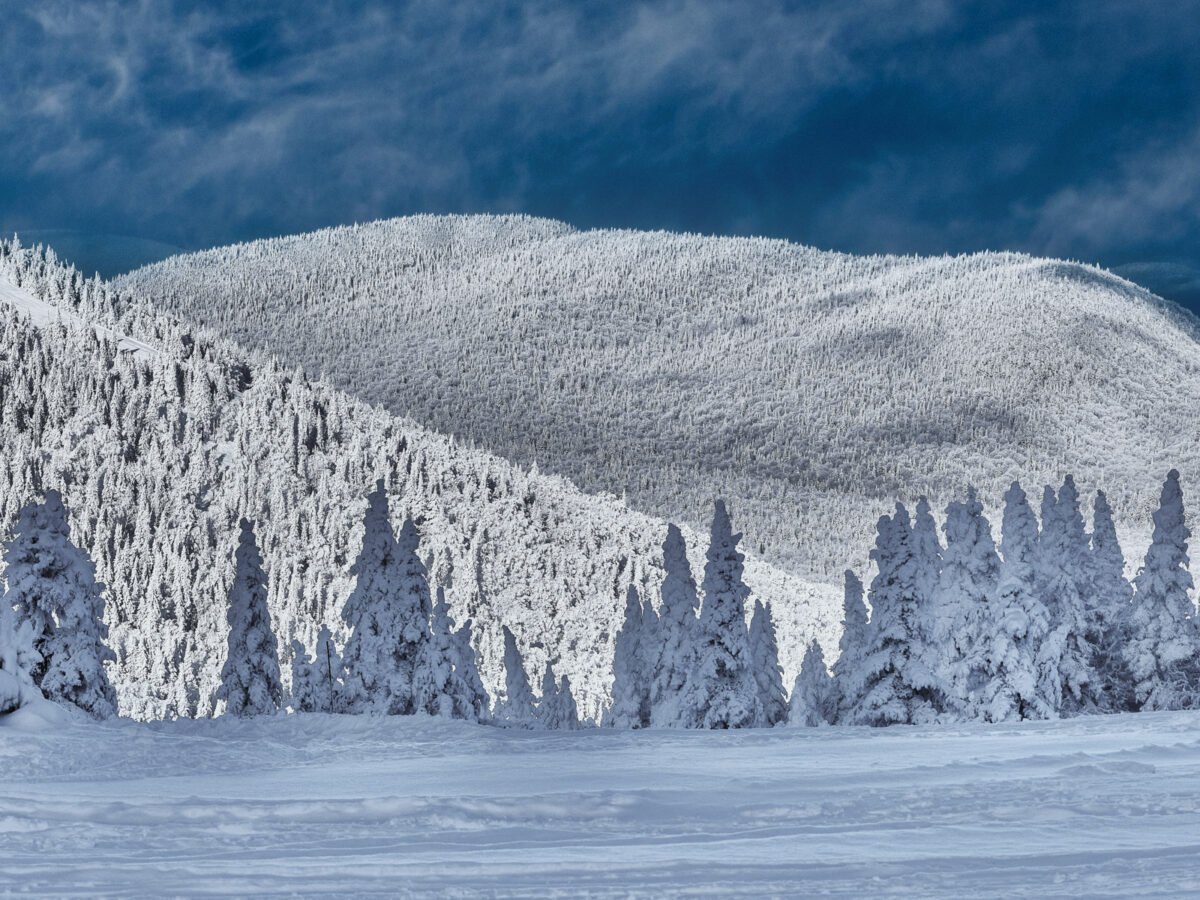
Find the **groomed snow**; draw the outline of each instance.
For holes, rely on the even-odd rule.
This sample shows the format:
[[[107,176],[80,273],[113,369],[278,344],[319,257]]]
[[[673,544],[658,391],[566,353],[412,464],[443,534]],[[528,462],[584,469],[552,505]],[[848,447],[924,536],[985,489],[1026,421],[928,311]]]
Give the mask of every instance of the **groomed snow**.
[[[1197,896],[1200,886],[1200,715],[1189,713],[1123,715],[1006,727],[770,730],[722,733],[585,731],[549,735],[411,718],[281,716],[274,719],[84,724],[39,705],[0,721],[0,890],[24,896],[352,896],[513,897],[833,896],[1011,897]]]

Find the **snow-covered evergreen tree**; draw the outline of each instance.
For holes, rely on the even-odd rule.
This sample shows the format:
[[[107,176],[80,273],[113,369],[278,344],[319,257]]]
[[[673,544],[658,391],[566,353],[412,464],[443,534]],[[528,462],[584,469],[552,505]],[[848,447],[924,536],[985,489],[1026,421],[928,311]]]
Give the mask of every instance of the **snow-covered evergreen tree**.
[[[944,681],[950,706],[943,715],[947,718],[974,718],[980,715],[976,697],[994,674],[995,661],[990,656],[990,638],[993,632],[994,612],[990,605],[995,595],[1000,566],[989,524],[973,488],[969,488],[966,502],[952,502],[947,506],[945,523],[946,547],[942,554],[942,566],[934,601],[934,612],[937,617],[936,643],[941,676]]]
[[[799,672],[796,677],[789,701],[787,723],[792,726],[809,727],[832,724],[837,717],[837,705],[833,681],[826,666],[822,646],[814,639],[808,646]]]
[[[1057,656],[1062,692],[1057,704],[1057,713],[1067,716],[1094,711],[1098,705],[1096,697],[1098,682],[1092,663],[1095,648],[1089,642],[1089,596],[1093,589],[1092,556],[1079,504],[1078,494],[1072,477],[1067,475],[1057,495],[1048,486],[1043,493],[1042,524],[1038,548],[1038,591],[1049,615],[1052,631],[1042,649],[1047,659]]]
[[[1053,717],[1061,690],[1057,659],[1046,660],[1042,654],[1050,628],[1049,616],[1036,591],[1038,525],[1025,493],[1017,482],[1013,482],[1004,498],[999,577],[994,599],[990,604],[989,630],[980,646],[988,663],[988,679],[974,694],[975,713],[986,721],[999,722],[1015,719],[1043,719]]]
[[[1096,695],[1101,710],[1107,712],[1129,711],[1135,708],[1133,680],[1124,651],[1132,636],[1131,625],[1133,588],[1125,576],[1125,559],[1119,543],[1110,505],[1104,492],[1097,491],[1093,508],[1092,555],[1092,569],[1094,580],[1090,642],[1094,646],[1093,666],[1098,679]]]
[[[657,653],[651,687],[651,722],[658,727],[673,727],[680,723],[679,701],[696,656],[697,611],[699,606],[696,586],[687,557],[684,539],[678,527],[670,524],[663,545],[663,554],[665,574],[661,590],[661,608],[659,619]]]
[[[1171,470],[1163,487],[1159,507],[1153,514],[1153,532],[1142,570],[1135,578],[1130,640],[1125,649],[1125,655],[1134,683],[1135,701],[1142,710],[1168,710],[1200,707],[1200,639],[1195,608],[1189,595],[1194,585],[1189,569],[1188,542],[1190,531],[1185,523],[1184,506],[1178,471]]]
[[[752,727],[763,719],[750,652],[745,603],[750,593],[743,580],[744,555],[736,549],[742,535],[734,534],[724,501],[716,501],[702,589],[703,601],[697,622],[696,657],[681,699],[681,723],[684,727],[723,728]]]
[[[424,674],[423,687],[418,695],[419,706],[431,715],[460,718],[476,722],[481,714],[480,698],[470,672],[474,665],[473,650],[469,661],[462,659],[462,642],[455,629],[443,588],[437,589],[437,601],[433,608],[431,628],[432,638],[427,647],[426,657],[419,669]]]
[[[650,723],[650,675],[647,664],[645,610],[635,586],[631,585],[627,588],[625,618],[614,644],[612,700],[604,720],[604,726],[627,729],[644,727]]]
[[[769,607],[756,600],[750,626],[749,636],[752,665],[762,712],[761,726],[772,727],[786,720],[788,709],[787,699],[784,691],[782,669],[779,663],[776,631]]]
[[[937,526],[927,499],[922,495],[918,500],[912,525],[912,548],[917,571],[917,588],[922,608],[930,610],[932,615],[939,612],[934,606],[937,602],[943,559],[944,550],[939,539]]]
[[[290,708],[295,712],[313,712],[317,710],[317,701],[312,691],[316,680],[314,660],[308,656],[307,651],[303,643],[297,639],[293,639],[290,646],[292,655],[291,670]]]
[[[552,662],[548,662],[542,684],[542,693],[537,706],[536,715],[543,727],[552,730],[563,730],[579,728],[578,711],[570,687],[569,680],[565,675],[559,680],[555,674]]]
[[[911,546],[912,530],[908,513],[903,504],[896,504],[896,515],[879,518],[876,545],[871,554],[879,569],[869,589],[872,614],[869,632],[870,639],[862,664],[862,675],[853,680],[861,688],[848,716],[849,723],[877,726],[893,724],[931,724],[944,714],[948,705],[944,683],[935,666],[934,623],[929,610],[921,608],[919,580],[921,574]]]
[[[535,700],[522,657],[514,635],[507,626],[503,626],[506,696],[496,711],[496,719],[507,726],[530,728],[537,724]]]
[[[349,712],[375,712],[389,714],[412,714],[419,708],[419,698],[432,694],[432,676],[422,664],[427,658],[432,610],[425,566],[418,557],[419,537],[411,517],[406,518],[397,539],[390,524],[387,496],[381,479],[370,497],[365,519],[362,548],[351,570],[357,582],[341,613],[352,630],[342,653],[344,709]]]
[[[32,700],[39,692],[33,682],[32,673],[38,661],[33,646],[32,629],[28,621],[17,625],[11,605],[0,597],[0,716],[11,712]]]
[[[863,686],[861,679],[865,676],[864,659],[870,644],[868,613],[864,598],[864,585],[851,569],[846,569],[844,575],[843,631],[839,639],[839,654],[833,665],[833,700],[836,710],[833,722],[849,721],[850,712],[860,698]]]
[[[225,714],[242,717],[272,714],[278,710],[282,701],[282,689],[276,637],[273,630],[267,604],[267,580],[251,523],[242,518],[239,544],[235,554],[235,576],[229,592],[227,620],[229,626],[228,653],[221,672],[221,683],[216,692],[216,699],[225,701]]]
[[[296,712],[332,712],[337,709],[338,681],[341,670],[341,663],[328,626],[322,623],[311,658],[298,640],[292,640],[293,659],[292,666],[292,707]]]
[[[44,500],[27,503],[19,512],[12,536],[4,548],[6,594],[2,602],[15,608],[15,628],[30,632],[36,657],[23,652],[32,667],[29,675],[49,700],[71,703],[98,719],[116,716],[116,696],[103,665],[117,658],[104,642],[109,632],[104,622],[103,585],[96,582],[95,567],[87,553],[72,542],[68,522],[59,491],[46,491]]]
[[[481,722],[489,718],[491,711],[491,700],[483,684],[478,667],[477,657],[472,638],[472,621],[468,619],[453,633],[458,649],[457,661],[462,670],[460,679],[471,698],[469,706],[474,713],[474,719]]]

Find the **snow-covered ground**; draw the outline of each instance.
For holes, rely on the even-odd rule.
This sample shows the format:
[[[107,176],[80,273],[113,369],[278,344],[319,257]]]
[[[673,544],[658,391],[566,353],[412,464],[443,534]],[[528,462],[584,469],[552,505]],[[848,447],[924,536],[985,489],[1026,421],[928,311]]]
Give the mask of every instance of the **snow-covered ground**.
[[[414,719],[281,716],[272,720],[91,724],[56,721],[28,708],[0,723],[0,896],[297,896],[569,897],[775,896],[1069,897],[1200,896],[1200,715],[1190,713],[1126,715],[1007,727],[777,730],[721,733],[592,731],[540,734]]]

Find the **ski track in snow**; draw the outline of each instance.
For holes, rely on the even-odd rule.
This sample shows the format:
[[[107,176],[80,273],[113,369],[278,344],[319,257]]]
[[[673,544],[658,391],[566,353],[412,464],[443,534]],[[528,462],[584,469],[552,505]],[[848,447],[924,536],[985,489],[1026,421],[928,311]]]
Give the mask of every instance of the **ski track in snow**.
[[[976,897],[1194,897],[1200,893],[1200,720],[1196,713],[1122,715],[1005,727],[783,729],[718,733],[601,730],[540,734],[413,718],[289,716],[253,721],[223,719],[152,724],[49,722],[34,707],[0,724],[0,888],[25,896],[115,896],[726,897],[867,896]]]
[[[4,275],[0,273],[0,299],[28,315],[33,323],[40,327],[59,320],[69,321],[81,326],[85,323],[80,317],[62,310],[58,307],[39,299],[28,291],[15,285]],[[161,356],[161,351],[142,342],[124,335],[117,334],[110,330],[101,326],[92,326],[98,334],[110,340],[115,340],[121,350],[148,357]]]

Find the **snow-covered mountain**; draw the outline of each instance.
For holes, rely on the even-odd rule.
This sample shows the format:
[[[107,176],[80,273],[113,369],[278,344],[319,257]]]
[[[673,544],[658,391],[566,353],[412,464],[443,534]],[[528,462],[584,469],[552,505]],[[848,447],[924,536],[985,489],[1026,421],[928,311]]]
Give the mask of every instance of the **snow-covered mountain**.
[[[1167,469],[1180,468],[1186,488],[1200,487],[1200,349],[1190,317],[1127,281],[1089,266],[1007,253],[949,257],[853,257],[774,241],[618,231],[578,231],[557,222],[519,217],[442,217],[420,216],[241,245],[166,260],[122,278],[118,284],[164,309],[271,352],[363,397],[512,459],[569,477],[586,490],[625,493],[632,507],[700,525],[713,495],[728,496],[753,548],[789,570],[834,581],[846,565],[863,566],[875,519],[895,500],[927,494],[938,509],[973,482],[994,514],[1005,487],[1017,477],[1033,492],[1071,472],[1084,490],[1106,489],[1133,562],[1149,540],[1148,515]]]
[[[444,586],[456,619],[474,619],[486,686],[497,696],[503,684],[503,624],[517,633],[534,684],[549,661],[572,681],[584,713],[596,715],[611,681],[612,648],[629,583],[657,596],[667,523],[630,510],[614,497],[589,497],[558,476],[540,475],[391,415],[162,313],[60,264],[55,256],[0,242],[0,474],[0,539],[5,539],[19,508],[41,490],[60,490],[69,511],[73,539],[89,550],[108,589],[106,619],[118,660],[110,672],[122,714],[147,718],[210,712],[226,645],[225,611],[240,517],[254,520],[270,584],[268,603],[281,648],[297,638],[310,648],[321,622],[345,637],[340,611],[353,583],[347,571],[361,542],[366,496],[379,477],[385,479],[395,517],[415,516],[434,586]],[[746,581],[776,610],[783,664],[793,674],[810,637],[836,638],[838,596],[750,558]],[[693,568],[703,566],[703,536],[687,532]]]

